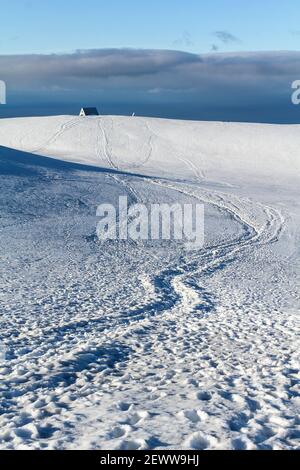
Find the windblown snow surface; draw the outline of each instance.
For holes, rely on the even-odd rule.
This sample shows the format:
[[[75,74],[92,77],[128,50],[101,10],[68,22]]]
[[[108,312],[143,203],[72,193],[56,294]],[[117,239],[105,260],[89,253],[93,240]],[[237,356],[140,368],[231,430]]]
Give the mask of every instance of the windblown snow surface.
[[[0,363],[0,448],[10,449],[300,449],[299,386],[299,240],[300,126],[190,122],[142,118],[61,116],[57,117],[0,120],[1,242],[1,292],[0,343],[4,354]],[[196,251],[187,251],[183,242],[99,242],[96,236],[96,208],[101,202],[116,204],[120,195],[127,195],[131,203],[196,202],[205,203],[205,247]]]

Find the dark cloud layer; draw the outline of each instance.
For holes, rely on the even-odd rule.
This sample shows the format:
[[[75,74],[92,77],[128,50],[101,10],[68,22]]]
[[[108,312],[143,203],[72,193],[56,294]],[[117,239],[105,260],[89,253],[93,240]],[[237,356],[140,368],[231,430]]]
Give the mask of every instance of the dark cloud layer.
[[[70,54],[33,55],[0,55],[0,78],[20,87],[25,83],[56,84],[68,83],[74,79],[101,80],[111,78],[123,80],[124,78],[129,79],[152,80],[157,83],[164,74],[171,74],[172,78],[170,85],[176,87],[178,77],[186,76],[187,84],[191,81],[200,83],[203,78],[210,77],[213,81],[217,76],[221,79],[234,78],[241,74],[251,80],[257,78],[282,78],[290,75],[299,76],[300,70],[300,52],[285,52],[210,54],[201,55],[184,52],[167,50],[105,49],[101,50],[80,51]]]
[[[70,54],[0,56],[0,79],[5,80],[9,94],[16,94],[20,97],[24,94],[32,93],[38,95],[40,100],[56,96],[59,101],[62,95],[81,100],[88,96],[94,96],[99,100],[127,100],[171,102],[194,103],[209,107],[218,105],[234,107],[266,102],[279,105],[284,100],[290,106],[290,86],[292,81],[300,78],[300,52],[230,53],[214,53],[202,55],[178,51],[158,50],[107,49],[79,51]]]
[[[162,50],[106,49],[101,50],[77,51],[71,54],[31,55],[0,56],[0,70],[3,77],[10,80],[14,83],[23,80],[30,80],[34,82],[48,80],[59,82],[65,80],[84,77],[90,79],[98,78],[121,77],[133,77],[149,75],[154,75],[178,66],[183,66],[192,63],[200,62],[199,56],[185,52]]]

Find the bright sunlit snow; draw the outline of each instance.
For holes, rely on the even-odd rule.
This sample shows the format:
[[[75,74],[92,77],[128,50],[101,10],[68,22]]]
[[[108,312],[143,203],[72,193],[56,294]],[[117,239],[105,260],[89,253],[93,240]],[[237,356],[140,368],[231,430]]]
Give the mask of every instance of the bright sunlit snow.
[[[0,218],[1,240],[0,393],[0,448],[5,449],[166,449],[299,449],[300,428],[299,367],[299,240],[300,126],[191,122],[129,117],[61,117],[10,119],[0,121],[0,179],[1,183]],[[96,236],[96,208],[101,203],[116,204],[121,195],[127,195],[131,203],[196,202],[205,203],[205,247],[196,251],[187,251],[183,242],[99,242]]]

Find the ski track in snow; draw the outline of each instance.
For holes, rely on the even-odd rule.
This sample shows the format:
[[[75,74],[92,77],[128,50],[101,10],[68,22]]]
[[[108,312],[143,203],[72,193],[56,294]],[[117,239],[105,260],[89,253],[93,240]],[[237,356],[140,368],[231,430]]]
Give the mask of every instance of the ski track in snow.
[[[1,328],[1,339],[9,344],[10,361],[0,365],[1,391],[0,441],[2,448],[94,448],[137,449],[158,448],[221,449],[278,449],[297,448],[299,440],[299,344],[292,335],[299,327],[297,315],[283,310],[274,290],[274,302],[259,295],[250,287],[243,295],[228,285],[224,273],[235,283],[235,269],[243,277],[245,260],[255,258],[257,269],[263,269],[272,246],[280,241],[286,228],[285,218],[278,209],[234,194],[201,187],[205,174],[186,157],[177,157],[194,172],[198,183],[177,182],[164,179],[136,177],[109,173],[105,176],[109,182],[127,193],[131,203],[143,201],[139,185],[151,192],[151,187],[176,193],[179,201],[186,196],[213,208],[223,217],[231,219],[241,227],[239,235],[198,251],[187,251],[183,248],[155,272],[143,273],[135,298],[124,297],[104,310],[100,301],[103,294],[95,288],[97,277],[93,256],[87,270],[86,280],[95,305],[94,311],[68,322],[62,316],[57,323],[45,319],[30,329],[26,321],[19,323],[19,331],[4,317],[7,329]],[[120,169],[110,149],[107,134],[99,118],[95,152],[101,162],[104,158],[112,170]],[[133,255],[159,266],[159,257],[140,242],[132,243]],[[79,121],[69,120],[36,152],[44,151]],[[69,261],[66,271],[76,266],[76,259],[73,254],[72,225],[66,234],[65,243]],[[128,169],[140,168],[150,160],[153,149],[151,134],[146,156]],[[101,254],[113,270],[118,260],[109,252]],[[86,304],[74,300],[74,313]]]
[[[117,169],[113,161],[110,153],[108,147],[108,140],[107,135],[103,126],[100,118],[98,122],[99,131],[101,131],[103,142],[103,153],[108,163],[110,168],[115,169]],[[102,143],[98,144],[97,154],[100,158],[101,159],[102,152],[102,148],[101,144]]]
[[[78,119],[74,118],[73,118],[68,121],[62,125],[60,127],[58,131],[45,142],[40,146],[38,148],[34,148],[30,150],[33,153],[41,153],[47,149],[47,147],[48,147],[54,143],[61,137],[69,130],[79,125]]]

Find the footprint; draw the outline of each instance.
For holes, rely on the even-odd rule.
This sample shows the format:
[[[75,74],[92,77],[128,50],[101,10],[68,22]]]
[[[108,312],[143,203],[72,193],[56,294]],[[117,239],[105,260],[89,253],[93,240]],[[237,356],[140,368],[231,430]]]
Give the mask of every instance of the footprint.
[[[132,404],[131,404],[124,402],[119,402],[117,405],[117,407],[120,411],[125,412],[129,411],[131,407],[135,406]]]
[[[187,439],[185,445],[188,449],[197,450],[206,450],[210,449],[215,448],[217,447],[218,441],[215,437],[208,435],[206,435],[200,432],[196,432],[198,433],[195,433]]]
[[[274,430],[266,426],[261,426],[261,428],[256,434],[254,437],[254,440],[255,444],[259,445],[264,443],[276,435],[276,430]]]
[[[109,437],[112,439],[118,439],[123,437],[129,434],[132,430],[131,426],[125,425],[121,425],[116,427],[109,433]]]
[[[184,418],[192,422],[193,423],[197,423],[201,421],[205,421],[208,417],[207,413],[206,413],[201,410],[184,410],[179,413],[179,416]]]
[[[233,450],[255,450],[256,448],[256,446],[246,437],[241,437],[234,439],[231,441]]]
[[[37,428],[33,423],[29,423],[22,427],[17,428],[13,429],[13,431],[15,435],[23,440],[37,439],[39,437],[39,433]]]
[[[212,395],[209,392],[205,391],[201,391],[196,394],[197,399],[203,401],[210,401],[212,399]]]
[[[147,450],[148,448],[147,442],[146,441],[142,439],[137,439],[139,440],[123,440],[118,448],[118,450],[126,451],[137,450]]]
[[[183,383],[186,385],[192,385],[196,387],[198,387],[198,382],[194,379],[190,378],[188,379]]]
[[[232,394],[229,392],[222,390],[221,390],[217,393],[221,396],[219,397],[226,399],[224,400],[228,400],[232,401]]]
[[[238,432],[247,425],[247,424],[249,420],[248,416],[244,413],[240,413],[230,419],[228,423],[230,430],[234,432]]]
[[[249,408],[251,412],[255,412],[260,409],[261,409],[261,405],[255,400],[248,398],[246,398],[246,401]]]

